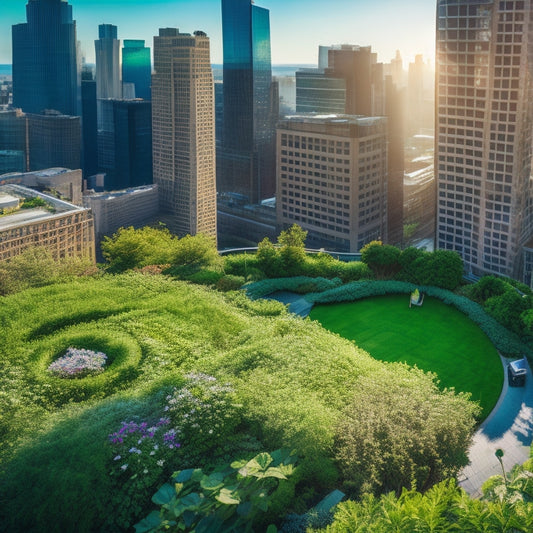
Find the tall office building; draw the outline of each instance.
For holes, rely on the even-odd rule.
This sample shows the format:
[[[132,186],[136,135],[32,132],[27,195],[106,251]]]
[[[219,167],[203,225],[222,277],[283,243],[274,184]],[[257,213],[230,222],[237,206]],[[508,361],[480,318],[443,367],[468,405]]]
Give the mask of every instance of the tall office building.
[[[28,114],[29,171],[32,171],[55,167],[61,167],[78,170],[81,166],[81,152],[82,148],[81,135],[81,121],[79,116],[62,115],[57,112],[48,111],[42,114]]]
[[[523,278],[522,265],[523,247],[533,234],[532,213],[531,156],[532,105],[531,60],[533,8],[529,0],[479,0],[473,1],[437,0],[437,59],[436,88],[437,106],[435,167],[437,171],[437,247],[457,251],[462,256],[466,269],[476,275],[499,274],[519,279]]]
[[[29,0],[26,8],[27,22],[12,26],[13,64],[13,105],[29,113],[39,113],[46,109],[53,109],[67,115],[79,115],[80,103],[79,89],[80,85],[77,57],[76,24],[72,17],[72,7],[64,0]]]
[[[324,116],[307,114],[288,117],[278,123],[277,134],[278,191],[276,204],[278,225],[284,228],[296,223],[309,232],[307,240],[310,245],[346,252],[357,252],[368,242],[378,239],[387,240],[387,119],[383,117],[362,117],[343,115]]]
[[[120,42],[117,38],[117,27],[110,24],[101,24],[99,27],[99,39],[95,40],[96,75],[97,99],[120,98],[122,95],[120,77]]]
[[[218,191],[237,193],[246,196],[250,202],[257,203],[262,199],[272,196],[275,192],[275,117],[273,108],[270,39],[269,11],[253,4],[252,0],[222,0],[224,111],[223,147],[220,153],[220,175],[218,181]]]
[[[134,84],[134,98],[141,98],[145,100],[151,100],[151,93],[150,89],[151,83],[151,67],[150,48],[146,47],[144,40],[124,40],[122,51],[122,80],[123,84]]]
[[[99,39],[95,40],[96,74],[97,116],[97,135],[98,167],[100,171],[111,172],[115,169],[114,150],[113,105],[110,99],[119,99],[122,95],[122,90],[120,78],[120,42],[117,38],[117,27],[110,24],[100,24],[99,29]]]
[[[209,40],[205,33],[197,31],[193,35],[181,33],[174,27],[159,30],[159,36],[154,37],[154,73],[152,79],[152,105],[153,171],[154,182],[159,188],[161,210],[170,216],[170,229],[179,234],[193,234],[202,233],[216,237],[216,184],[214,99],[213,76],[210,61]]]

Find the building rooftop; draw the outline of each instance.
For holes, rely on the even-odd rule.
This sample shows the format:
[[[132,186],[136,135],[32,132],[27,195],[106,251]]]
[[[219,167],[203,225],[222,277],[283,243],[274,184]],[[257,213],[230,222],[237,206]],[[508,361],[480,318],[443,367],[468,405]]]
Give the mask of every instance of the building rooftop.
[[[371,117],[360,115],[330,114],[308,113],[285,116],[283,120],[293,123],[316,123],[321,124],[325,123],[330,124],[351,124],[360,126],[373,125],[386,120],[386,117],[377,116]]]
[[[0,185],[0,203],[4,199],[20,200],[33,198],[37,197],[41,198],[46,202],[46,206],[39,206],[0,216],[0,232],[20,225],[60,216],[69,212],[86,211],[87,209],[58,199],[22,186],[13,184]]]

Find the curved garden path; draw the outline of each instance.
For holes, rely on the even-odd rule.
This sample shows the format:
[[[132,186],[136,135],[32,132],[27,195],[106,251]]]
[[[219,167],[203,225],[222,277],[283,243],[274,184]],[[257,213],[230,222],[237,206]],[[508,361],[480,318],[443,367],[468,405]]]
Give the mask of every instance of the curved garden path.
[[[480,426],[474,435],[468,454],[471,463],[459,473],[458,479],[459,485],[474,498],[481,496],[481,488],[484,482],[491,476],[501,474],[501,466],[495,454],[497,449],[503,450],[504,454],[502,459],[506,472],[510,471],[514,465],[523,463],[530,458],[530,447],[533,441],[533,375],[529,366],[525,387],[508,387],[507,370],[508,359],[501,357],[504,375],[504,383],[499,400],[491,413]],[[289,305],[289,311],[303,317],[307,316],[313,306],[300,295],[286,291],[280,291],[265,297],[277,300]]]
[[[501,474],[501,466],[495,454],[497,449],[503,450],[504,454],[502,459],[506,472],[510,471],[514,465],[524,463],[529,457],[530,449],[533,439],[533,376],[529,367],[525,387],[509,387],[507,376],[507,366],[508,360],[501,357],[505,379],[501,395],[495,407],[489,416],[480,426],[474,435],[473,442],[469,450],[470,464],[461,471],[458,477],[459,485],[475,498],[481,496],[481,486],[491,476]]]

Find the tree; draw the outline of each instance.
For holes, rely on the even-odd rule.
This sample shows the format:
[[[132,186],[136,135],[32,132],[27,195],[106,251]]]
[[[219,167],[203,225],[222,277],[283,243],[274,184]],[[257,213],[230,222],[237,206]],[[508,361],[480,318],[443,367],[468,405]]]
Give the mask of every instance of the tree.
[[[305,246],[305,242],[308,232],[304,230],[297,224],[293,224],[289,229],[281,231],[280,235],[279,235],[277,240],[279,245],[283,247],[286,246],[298,248],[304,250]]]
[[[526,312],[530,306],[530,298],[520,295],[515,289],[511,289],[498,296],[493,296],[486,300],[484,308],[489,315],[490,315],[506,328],[518,334],[522,332],[522,322],[521,317],[522,313]]]
[[[376,494],[392,491],[399,495],[404,487],[425,490],[440,481],[456,474],[460,468],[468,463],[467,451],[475,424],[475,418],[479,413],[479,406],[468,400],[469,395],[448,390],[440,391],[433,376],[415,368],[411,369],[403,365],[394,366],[360,379],[353,398],[336,430],[335,447],[336,458],[347,488],[357,495],[367,492]]]
[[[131,227],[121,228],[111,237],[105,236],[101,244],[102,253],[107,262],[107,270],[112,273],[118,273],[137,268],[142,268],[149,265],[164,264],[169,264],[176,250],[178,239],[169,232],[167,228],[158,229],[147,226],[139,229]]]
[[[400,250],[392,245],[385,245],[380,241],[372,241],[361,249],[361,261],[365,263],[373,272],[377,279],[387,279],[393,276],[399,269]]]
[[[188,235],[178,240],[171,256],[170,260],[171,266],[182,267],[188,267],[194,269],[199,269],[205,267],[214,267],[220,265],[220,257],[217,250],[215,240],[207,235],[199,233],[193,236]]]

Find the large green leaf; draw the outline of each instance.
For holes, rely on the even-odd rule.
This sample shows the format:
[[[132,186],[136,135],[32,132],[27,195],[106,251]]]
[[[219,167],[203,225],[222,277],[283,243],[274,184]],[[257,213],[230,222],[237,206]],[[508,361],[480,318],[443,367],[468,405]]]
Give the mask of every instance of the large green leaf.
[[[223,524],[217,515],[211,514],[210,515],[203,517],[198,523],[195,528],[195,533],[217,533],[222,530]]]
[[[249,501],[245,501],[247,502],[240,503],[237,508],[237,513],[240,517],[241,516],[245,517],[249,515],[252,509],[252,503]]]
[[[152,511],[150,514],[138,523],[134,525],[135,531],[137,533],[147,533],[154,530],[161,524],[162,520],[161,520],[159,511]]]
[[[203,499],[198,493],[191,493],[179,499],[180,504],[187,509],[193,510],[199,506],[202,503]]]
[[[174,481],[181,483],[184,483],[188,481],[198,481],[202,478],[203,474],[202,469],[187,469],[178,472],[174,474]]]
[[[263,470],[267,468],[272,462],[272,458],[270,454],[266,452],[265,452],[258,454],[251,462],[255,461],[259,466]]]
[[[214,473],[209,476],[204,476],[201,481],[200,484],[203,489],[212,491],[221,488],[224,484],[224,480],[225,476],[219,472],[218,473]]]
[[[287,478],[280,468],[275,467],[271,467],[266,470],[266,471],[262,477],[272,477],[280,479],[287,479]]]
[[[166,483],[161,486],[159,490],[153,495],[152,500],[155,504],[160,505],[164,505],[170,502],[172,498],[176,496],[176,492],[175,488],[171,485]]]
[[[218,496],[216,496],[216,499],[220,502],[229,505],[235,505],[240,503],[240,499],[237,499],[235,493],[225,488],[223,488],[220,492]]]

